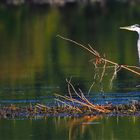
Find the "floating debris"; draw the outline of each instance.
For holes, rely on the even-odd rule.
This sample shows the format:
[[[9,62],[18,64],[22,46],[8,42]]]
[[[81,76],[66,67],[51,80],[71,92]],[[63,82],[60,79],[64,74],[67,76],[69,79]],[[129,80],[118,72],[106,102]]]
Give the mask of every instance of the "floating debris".
[[[106,116],[104,115],[111,116],[129,116],[131,115],[136,116],[140,116],[140,102],[136,104],[131,104],[121,105],[123,104],[117,105],[109,105],[108,108],[105,104],[104,108],[105,107],[111,112],[104,113],[106,112],[100,112],[96,110],[90,108],[86,106],[79,106],[76,108],[77,107],[63,106],[55,106],[49,107],[45,105],[41,104],[37,103],[39,104],[31,105],[31,104],[24,106],[17,106],[13,104],[11,105],[4,106],[0,106],[0,119],[10,119],[23,118],[30,119],[37,118],[56,117],[61,117],[70,116],[74,117],[89,116]]]

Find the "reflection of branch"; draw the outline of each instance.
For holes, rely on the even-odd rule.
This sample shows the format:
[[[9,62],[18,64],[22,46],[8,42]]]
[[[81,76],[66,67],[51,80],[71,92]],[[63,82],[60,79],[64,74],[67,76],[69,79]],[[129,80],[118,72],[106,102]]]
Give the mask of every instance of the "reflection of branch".
[[[136,71],[137,70],[132,69],[132,67],[136,69],[140,69],[138,67],[134,66],[120,65],[119,64],[112,61],[104,58],[100,56],[98,52],[95,50],[89,45],[88,46],[90,47],[87,47],[75,41],[68,38],[64,37],[60,35],[57,35],[57,37],[59,37],[65,40],[73,43],[81,47],[86,50],[90,53],[92,54],[99,59],[100,59],[100,62],[102,62],[102,61],[116,66],[116,65],[133,73],[139,76],[140,76],[140,72]]]
[[[83,116],[85,117],[74,119],[72,119],[69,123],[70,128],[69,129],[69,140],[77,139],[74,137],[77,136],[76,133],[78,128],[78,131],[80,126],[82,128],[79,130],[81,130],[80,134],[82,135],[89,126],[90,125],[80,125],[84,123],[85,124],[90,124],[90,122],[97,121],[97,120],[101,120],[102,118],[102,116]],[[79,131],[78,132],[79,134]]]

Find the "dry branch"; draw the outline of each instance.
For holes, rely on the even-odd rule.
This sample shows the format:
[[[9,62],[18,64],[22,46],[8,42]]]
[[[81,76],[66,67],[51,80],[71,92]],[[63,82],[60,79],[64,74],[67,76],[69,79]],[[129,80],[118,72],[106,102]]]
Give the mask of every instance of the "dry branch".
[[[79,46],[80,47],[81,47],[86,50],[90,53],[94,55],[96,58],[102,62],[102,61],[113,65],[116,66],[117,66],[131,72],[139,76],[140,76],[140,72],[137,71],[131,68],[140,69],[138,67],[134,66],[123,65],[119,65],[118,63],[112,61],[105,58],[101,57],[99,53],[89,45],[88,46],[88,47],[85,46],[75,41],[68,38],[64,37],[60,35],[57,35],[57,37],[61,37],[60,38],[75,44]]]
[[[75,44],[80,47],[87,51],[95,57],[94,61],[93,62],[96,72],[95,70],[94,80],[89,90],[88,95],[91,90],[91,89],[95,83],[95,80],[98,75],[99,77],[99,83],[101,83],[105,75],[107,67],[108,68],[113,68],[113,74],[110,80],[110,85],[111,87],[112,83],[116,76],[118,72],[122,69],[124,69],[137,75],[140,76],[140,68],[135,66],[121,65],[120,65],[117,63],[107,59],[105,57],[101,56],[99,52],[98,52],[92,47],[88,44],[88,46],[85,46],[80,43],[77,42],[68,38],[58,35],[56,36],[60,38]],[[111,111],[107,109],[108,106],[95,105],[88,100],[84,95],[81,89],[77,89],[79,90],[77,91],[71,82],[71,77],[70,80],[66,79],[66,81],[68,85],[68,90],[69,96],[65,96],[57,94],[54,95],[58,98],[60,99],[56,99],[56,100],[73,108],[73,106],[79,108],[75,105],[78,104],[79,104],[83,107],[86,107],[90,109],[88,110],[93,110],[99,112],[105,113],[109,113]],[[99,69],[98,65],[100,66],[104,66],[100,68],[102,68],[101,75],[97,74],[100,72]],[[72,95],[71,91],[73,91],[78,98],[73,98]],[[67,102],[69,101],[73,103],[73,105],[69,105]],[[103,64],[101,65],[98,64]],[[139,73],[138,71],[139,69]],[[80,108],[79,109],[80,111]]]

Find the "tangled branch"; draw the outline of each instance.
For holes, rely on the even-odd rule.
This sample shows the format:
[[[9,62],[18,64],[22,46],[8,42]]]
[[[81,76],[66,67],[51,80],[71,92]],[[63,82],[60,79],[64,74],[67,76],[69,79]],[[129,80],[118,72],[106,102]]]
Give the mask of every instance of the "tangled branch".
[[[93,48],[89,45],[87,47],[75,41],[68,38],[64,37],[60,35],[57,35],[57,37],[61,37],[60,38],[75,44],[84,49],[94,56],[95,56],[96,60],[96,64],[102,63],[111,64],[116,67],[117,67],[118,70],[118,68],[120,69],[115,72],[117,72],[122,68],[135,74],[139,76],[140,76],[140,72],[137,71],[140,70],[140,68],[135,66],[124,65],[120,65],[117,63],[103,57],[98,53],[100,52],[98,52]]]

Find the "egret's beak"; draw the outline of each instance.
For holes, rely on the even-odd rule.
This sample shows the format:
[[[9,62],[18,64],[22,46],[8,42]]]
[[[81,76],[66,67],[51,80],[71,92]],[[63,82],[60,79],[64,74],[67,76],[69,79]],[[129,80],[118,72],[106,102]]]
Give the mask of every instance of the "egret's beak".
[[[125,27],[120,27],[120,29],[124,29],[127,30],[132,31],[134,30],[130,27],[132,26],[127,26]]]

